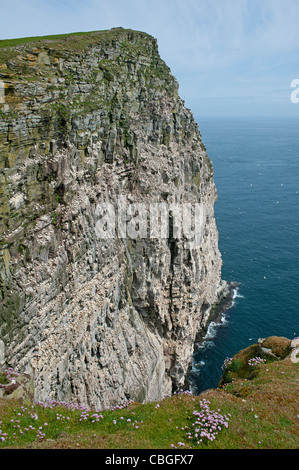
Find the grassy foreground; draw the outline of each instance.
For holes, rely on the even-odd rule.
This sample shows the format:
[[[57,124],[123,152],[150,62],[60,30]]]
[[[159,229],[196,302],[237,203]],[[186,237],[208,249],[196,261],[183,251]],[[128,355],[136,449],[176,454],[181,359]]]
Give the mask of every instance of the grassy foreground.
[[[87,410],[65,404],[52,403],[44,404],[33,404],[29,402],[4,398],[0,399],[0,448],[55,449],[191,449],[299,449],[299,424],[298,393],[299,389],[298,364],[291,361],[290,354],[283,360],[258,363],[248,368],[251,379],[238,377],[238,369],[244,377],[244,368],[240,367],[240,360],[249,357],[245,354],[230,362],[230,381],[220,388],[207,391],[197,397],[183,392],[154,403],[142,404],[132,403],[125,407],[116,407],[110,410],[98,411]]]

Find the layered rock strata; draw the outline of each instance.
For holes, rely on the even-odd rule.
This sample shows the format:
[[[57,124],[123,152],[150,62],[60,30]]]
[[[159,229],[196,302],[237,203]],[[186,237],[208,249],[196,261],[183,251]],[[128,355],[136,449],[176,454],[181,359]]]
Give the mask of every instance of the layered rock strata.
[[[218,249],[218,234],[214,217],[214,205],[217,195],[213,179],[213,168],[205,150],[198,127],[191,112],[178,95],[178,84],[159,55],[156,40],[145,33],[117,29],[108,31],[28,43],[10,48],[0,48],[0,81],[4,90],[0,104],[0,188],[1,233],[0,256],[0,341],[2,362],[33,377],[36,400],[74,400],[81,404],[102,408],[131,399],[141,402],[158,399],[184,386],[193,351],[196,335],[206,326],[213,307],[223,295],[227,286],[221,279],[221,256]],[[169,225],[167,236],[149,236],[149,222],[145,233],[140,231],[139,208],[133,203],[144,204],[148,214],[153,204],[162,203],[168,207],[199,204],[204,213],[201,243],[193,246],[174,230],[172,210],[167,212]],[[112,230],[120,227],[120,216],[125,229],[131,224],[131,236]],[[107,215],[103,208],[107,203],[116,213]],[[125,201],[125,211],[119,212],[119,201]]]

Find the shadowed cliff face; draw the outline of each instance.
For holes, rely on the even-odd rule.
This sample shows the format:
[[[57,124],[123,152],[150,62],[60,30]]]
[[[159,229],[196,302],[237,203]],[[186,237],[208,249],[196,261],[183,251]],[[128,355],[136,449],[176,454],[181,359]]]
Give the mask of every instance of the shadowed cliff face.
[[[41,41],[0,50],[0,78],[4,92],[0,105],[0,209],[1,213],[0,276],[1,287],[0,328],[0,355],[7,364],[34,376],[35,400],[75,400],[82,404],[103,407],[130,399],[145,401],[158,399],[184,385],[197,333],[207,324],[212,307],[223,294],[225,283],[221,282],[221,258],[218,248],[218,238],[213,209],[216,198],[212,165],[205,151],[197,125],[192,115],[178,95],[178,84],[159,55],[155,39],[143,33],[120,29],[49,41]],[[143,203],[147,214],[156,202],[169,209],[171,204],[200,206],[203,212],[201,244],[186,244],[186,236],[177,233],[172,211],[168,211],[169,230],[165,236],[149,236],[150,223],[147,219],[141,233],[140,207],[132,203]],[[127,232],[120,234],[120,217]],[[126,203],[121,211],[119,201]]]

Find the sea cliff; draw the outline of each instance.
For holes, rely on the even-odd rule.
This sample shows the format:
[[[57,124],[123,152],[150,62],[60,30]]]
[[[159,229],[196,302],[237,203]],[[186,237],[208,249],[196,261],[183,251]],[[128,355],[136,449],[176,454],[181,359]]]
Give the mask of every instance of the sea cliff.
[[[214,209],[217,193],[213,179],[213,168],[192,113],[179,96],[177,81],[159,55],[156,39],[144,33],[120,29],[31,41],[8,47],[0,47],[0,79],[1,89],[0,112],[0,359],[2,363],[32,377],[35,400],[75,401],[79,404],[102,408],[130,400],[142,402],[157,400],[184,387],[190,366],[196,337],[206,328],[214,308],[228,292],[228,286],[221,278],[221,258]],[[201,207],[201,243],[193,245],[174,232],[173,213],[168,212],[169,232],[165,237],[142,235],[135,217],[140,207],[133,204],[142,204],[148,209],[155,204]],[[112,228],[109,209],[114,209],[119,224],[119,201],[126,203],[126,210],[120,214],[126,227],[131,223],[131,236],[99,235],[99,225],[104,230]]]

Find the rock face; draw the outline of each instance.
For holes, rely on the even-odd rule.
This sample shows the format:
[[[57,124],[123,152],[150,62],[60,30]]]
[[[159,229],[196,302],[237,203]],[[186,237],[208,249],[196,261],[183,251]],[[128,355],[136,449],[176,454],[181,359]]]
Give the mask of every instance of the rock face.
[[[1,217],[0,272],[1,276],[0,337],[2,362],[33,377],[36,400],[57,399],[102,408],[131,399],[142,402],[157,399],[184,386],[197,333],[207,325],[212,308],[225,293],[226,285],[221,279],[221,256],[218,249],[218,234],[214,217],[214,205],[217,195],[213,179],[213,168],[205,150],[197,124],[178,94],[178,84],[159,55],[156,40],[144,33],[119,29],[26,44],[0,50],[0,81],[5,92],[0,103],[0,205]],[[165,237],[141,235],[137,209],[132,203],[143,203],[147,209],[157,203],[163,203],[169,209],[173,203],[182,206],[199,204],[203,212],[203,236],[200,246],[187,245],[186,238],[174,232],[173,212],[168,211],[169,231]],[[104,203],[108,203],[122,219],[126,229],[131,224],[131,236],[113,232],[113,215],[103,212]],[[119,201],[126,201],[126,212],[119,212]],[[99,228],[107,229],[111,237],[99,235]]]

